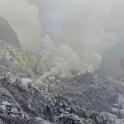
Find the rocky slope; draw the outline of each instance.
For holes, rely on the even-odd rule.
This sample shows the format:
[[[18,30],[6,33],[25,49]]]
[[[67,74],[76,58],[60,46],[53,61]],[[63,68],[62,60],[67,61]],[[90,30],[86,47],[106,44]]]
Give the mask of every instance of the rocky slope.
[[[3,124],[123,124],[123,120],[118,119],[118,117],[109,113],[105,113],[103,112],[101,113],[88,111],[83,109],[79,106],[73,105],[71,99],[65,96],[56,94],[57,95],[54,95],[46,91],[42,90],[41,90],[37,87],[31,82],[25,79],[26,80],[18,79],[17,77],[15,81],[11,81],[9,77],[1,77],[0,80],[0,119],[1,119],[0,123]]]
[[[102,75],[88,73],[75,76],[71,79],[65,80],[59,79],[53,75],[45,74],[43,68],[44,68],[42,56],[37,54],[25,51],[20,48],[15,48],[14,46],[7,43],[3,41],[0,41],[0,120],[0,124],[124,124],[123,118],[124,116],[124,101],[123,103],[124,86],[123,82],[118,80],[101,76]]]

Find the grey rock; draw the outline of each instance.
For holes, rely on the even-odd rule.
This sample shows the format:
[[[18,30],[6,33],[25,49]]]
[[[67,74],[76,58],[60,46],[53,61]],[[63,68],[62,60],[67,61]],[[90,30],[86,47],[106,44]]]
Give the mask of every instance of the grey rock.
[[[21,90],[17,84],[19,84],[15,82],[14,84],[10,82],[10,83],[4,78],[0,79],[1,84],[0,87],[1,88],[5,89],[8,93],[6,94],[10,94],[6,96],[2,95],[0,97],[2,100],[0,104],[0,115],[1,123],[4,124],[31,124],[117,124],[118,121],[123,124],[123,120],[117,119],[119,118],[112,115],[112,114],[96,112],[89,111],[85,109],[82,109],[78,104],[76,105],[71,101],[69,97],[65,97],[64,95],[53,94],[46,91],[34,88],[31,84],[30,89],[31,90]]]
[[[118,103],[119,93],[124,94],[124,87],[123,82],[120,82],[114,79],[113,80],[109,80],[108,78],[101,75],[96,76],[96,74],[88,73],[84,74],[82,74],[71,79],[60,82],[61,83],[56,84],[56,87],[54,87],[54,93],[60,95],[65,96],[71,99],[72,103],[75,105],[80,106],[80,108],[84,108],[84,106],[87,110],[92,111],[102,112],[103,111],[110,112],[113,105]]]

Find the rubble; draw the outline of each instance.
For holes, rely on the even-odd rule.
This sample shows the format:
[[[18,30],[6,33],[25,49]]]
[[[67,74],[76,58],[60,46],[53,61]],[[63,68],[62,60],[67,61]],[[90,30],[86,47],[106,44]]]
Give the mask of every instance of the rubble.
[[[16,82],[19,80],[15,80],[15,83],[8,82],[11,80],[6,79],[6,77],[0,79],[1,85],[0,84],[0,89],[6,89],[9,95],[7,95],[1,94],[3,91],[0,90],[0,100],[1,100],[0,105],[0,118],[2,123],[1,124],[28,124],[119,124],[116,122],[119,122],[123,124],[123,119],[118,119],[118,117],[109,113],[103,113],[90,111],[83,108],[73,103],[72,99],[69,97],[57,94],[53,94],[48,92],[49,91],[41,90],[36,88],[32,85],[30,85],[30,90],[25,90],[20,89],[20,84]],[[30,84],[30,80],[29,83],[26,79],[26,84]],[[116,107],[119,105],[115,104],[112,106]]]

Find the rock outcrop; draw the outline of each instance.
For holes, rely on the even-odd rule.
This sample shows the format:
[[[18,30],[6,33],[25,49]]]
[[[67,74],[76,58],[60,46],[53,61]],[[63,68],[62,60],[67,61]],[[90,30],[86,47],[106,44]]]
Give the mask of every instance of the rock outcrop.
[[[122,109],[123,111],[124,105],[123,99],[124,93],[124,85],[122,81],[119,81],[115,79],[105,77],[101,75],[89,73],[85,73],[87,74],[82,74],[73,78],[68,80],[62,81],[55,86],[52,90],[57,94],[65,96],[71,99],[73,104],[77,106],[80,106],[80,108],[83,108],[90,111],[104,112],[108,112],[113,113],[113,110],[115,110],[115,108],[119,108],[118,109],[116,112],[117,114],[120,110],[119,109]],[[116,107],[115,106],[116,104]],[[124,118],[124,115],[123,116]]]
[[[0,40],[5,41],[8,43],[17,47],[21,47],[20,43],[19,42],[18,37],[16,33],[9,24],[3,17],[0,17]]]

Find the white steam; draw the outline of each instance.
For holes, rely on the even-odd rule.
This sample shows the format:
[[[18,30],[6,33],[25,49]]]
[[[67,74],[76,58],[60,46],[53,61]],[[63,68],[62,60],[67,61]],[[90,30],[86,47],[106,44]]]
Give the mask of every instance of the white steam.
[[[98,69],[100,64],[101,64],[102,58],[103,55],[106,50],[109,49],[118,42],[119,42],[118,37],[117,37],[115,32],[111,30],[113,27],[109,25],[110,21],[110,17],[116,2],[116,0],[40,0],[40,19],[43,38],[44,44],[44,46],[47,46],[47,49],[44,47],[47,52],[53,50],[52,57],[55,59],[50,59],[51,64],[52,62],[51,68],[52,72],[62,71],[62,75],[67,73],[72,71],[70,70],[77,71],[81,71],[85,72],[86,71],[93,72]],[[106,28],[109,27],[109,29]]]
[[[44,52],[46,68],[49,69],[49,73],[57,75],[64,77],[70,75],[74,72],[88,71],[93,72],[98,69],[103,57],[102,57],[106,50],[110,49],[114,45],[118,42],[120,42],[120,37],[123,37],[122,33],[124,28],[122,27],[123,23],[121,20],[123,16],[120,12],[118,15],[115,11],[123,12],[123,6],[120,11],[120,5],[124,5],[124,2],[121,0],[5,0],[3,1],[1,0],[0,9],[0,14],[7,19],[14,28],[18,34],[19,38],[21,42],[25,48],[38,49],[42,41],[43,45],[43,52]],[[40,25],[38,19],[40,16]]]

